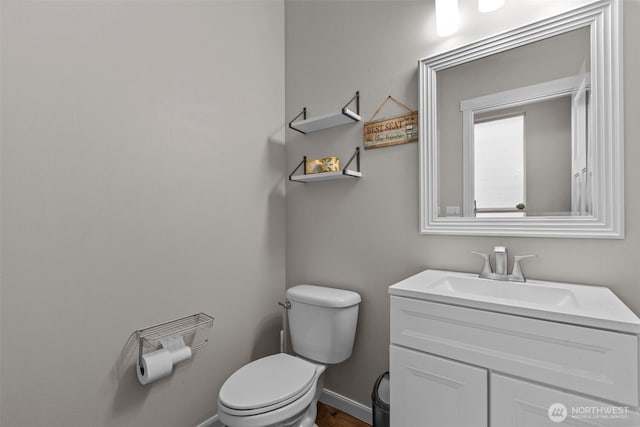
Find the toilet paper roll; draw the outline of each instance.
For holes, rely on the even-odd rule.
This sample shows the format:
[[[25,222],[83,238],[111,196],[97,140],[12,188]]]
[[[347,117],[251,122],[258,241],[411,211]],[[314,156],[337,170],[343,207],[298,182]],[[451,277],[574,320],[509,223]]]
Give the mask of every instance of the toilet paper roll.
[[[174,364],[185,360],[191,357],[192,353],[191,348],[185,345],[183,337],[179,335],[170,335],[160,340],[163,348],[170,352]]]
[[[173,362],[173,364],[183,361],[190,358],[192,354],[192,352],[191,348],[187,346],[183,346],[183,347],[170,350],[170,354]]]
[[[173,365],[173,358],[171,352],[163,348],[159,350],[147,353],[142,355],[142,364],[137,366],[137,374],[139,382],[144,385],[164,377],[172,373]]]

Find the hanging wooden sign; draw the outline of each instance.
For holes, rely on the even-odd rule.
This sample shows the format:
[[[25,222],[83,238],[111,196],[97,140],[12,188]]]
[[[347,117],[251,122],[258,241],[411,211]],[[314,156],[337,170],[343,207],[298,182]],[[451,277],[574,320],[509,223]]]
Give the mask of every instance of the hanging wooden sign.
[[[380,106],[373,115],[369,121],[364,123],[364,149],[376,148],[413,142],[418,140],[418,112],[411,109],[394,97],[390,95]],[[390,99],[409,111],[409,114],[399,116],[391,118],[372,121],[389,99]]]

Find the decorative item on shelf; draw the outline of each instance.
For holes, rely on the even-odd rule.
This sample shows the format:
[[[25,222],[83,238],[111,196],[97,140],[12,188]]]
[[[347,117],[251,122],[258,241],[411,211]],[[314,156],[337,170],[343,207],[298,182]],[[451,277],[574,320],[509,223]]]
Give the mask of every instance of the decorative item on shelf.
[[[331,156],[316,160],[305,160],[305,174],[311,174],[329,172],[338,172],[340,169],[339,162],[339,158],[335,156]]]
[[[321,173],[322,171],[322,160],[316,160],[318,159],[311,160],[305,159],[305,174],[312,174]]]
[[[322,172],[336,172],[340,170],[340,166],[339,159],[337,156],[332,156],[330,157],[324,157],[322,160]]]
[[[351,99],[341,110],[312,118],[307,118],[307,110],[305,106],[301,112],[289,122],[289,128],[298,132],[305,134],[333,127],[356,122],[361,120],[360,113],[360,104],[359,91],[354,95]],[[355,101],[356,105],[356,112],[352,111],[347,107]],[[302,120],[298,119],[302,116]]]
[[[402,144],[410,142],[414,142],[418,140],[418,112],[413,110],[393,96],[389,95],[382,103],[368,121],[364,123],[364,148],[366,149],[383,147]],[[409,112],[409,114],[373,121],[375,117],[389,100],[392,100]]]
[[[332,180],[346,178],[359,178],[363,176],[360,170],[360,147],[356,147],[355,152],[347,162],[344,168],[340,170],[339,158],[334,156],[325,158],[318,160],[308,160],[305,155],[303,159],[289,175],[289,180],[306,183],[310,182]],[[356,159],[356,170],[349,169],[350,164]],[[304,164],[304,174],[300,175],[295,174]]]

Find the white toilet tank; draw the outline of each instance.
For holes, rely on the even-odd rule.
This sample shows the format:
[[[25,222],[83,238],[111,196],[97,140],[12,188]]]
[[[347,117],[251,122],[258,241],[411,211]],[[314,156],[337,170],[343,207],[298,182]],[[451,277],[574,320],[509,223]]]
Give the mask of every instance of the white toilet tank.
[[[290,332],[293,349],[295,353],[308,359],[327,364],[335,364],[344,361],[351,356],[356,328],[359,304],[361,300],[360,295],[356,292],[314,285],[297,285],[288,289],[286,293],[287,300],[292,304],[288,311]]]

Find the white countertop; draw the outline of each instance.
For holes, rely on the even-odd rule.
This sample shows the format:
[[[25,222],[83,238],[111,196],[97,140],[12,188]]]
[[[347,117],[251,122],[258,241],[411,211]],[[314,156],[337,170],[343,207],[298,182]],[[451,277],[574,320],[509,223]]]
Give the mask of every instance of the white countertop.
[[[534,318],[622,332],[640,335],[640,319],[607,287],[532,280],[525,283],[499,281],[488,279],[481,279],[475,274],[435,270],[426,270],[388,287],[392,296],[412,298]],[[551,302],[547,304],[544,299],[548,295]],[[538,292],[542,297],[536,300]]]

